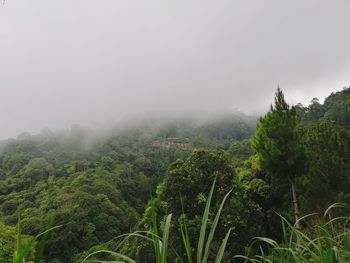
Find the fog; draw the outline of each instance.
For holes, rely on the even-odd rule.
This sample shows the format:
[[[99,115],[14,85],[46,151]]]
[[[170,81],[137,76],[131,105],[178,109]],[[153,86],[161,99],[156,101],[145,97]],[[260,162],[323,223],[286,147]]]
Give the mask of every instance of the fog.
[[[81,0],[6,0],[5,4],[0,6],[0,138],[13,137],[24,131],[38,132],[44,127],[63,129],[75,123],[92,127],[104,125],[133,116],[174,113],[213,112],[239,110],[248,114],[264,112],[271,102],[278,83],[284,91],[289,102],[307,104],[314,96],[322,99],[331,92],[350,85],[350,30],[348,18],[350,7],[350,1],[256,0],[190,1],[186,0],[164,1],[105,0],[101,1]]]

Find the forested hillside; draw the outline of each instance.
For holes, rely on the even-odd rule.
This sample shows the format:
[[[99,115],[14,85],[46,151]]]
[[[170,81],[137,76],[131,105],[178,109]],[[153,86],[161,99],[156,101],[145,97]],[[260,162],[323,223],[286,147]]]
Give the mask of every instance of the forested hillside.
[[[7,140],[1,154],[0,183],[0,219],[4,227],[15,226],[20,218],[23,233],[33,236],[45,230],[51,218],[55,218],[55,224],[63,226],[51,233],[46,245],[45,258],[50,262],[75,262],[80,253],[95,245],[101,244],[131,230],[142,217],[148,200],[155,195],[156,187],[164,178],[169,165],[178,159],[186,159],[193,149],[183,149],[176,145],[154,146],[153,141],[162,141],[169,137],[187,138],[191,143],[193,148],[202,147],[209,149],[233,150],[237,148],[237,140],[243,140],[250,137],[254,128],[254,119],[243,117],[231,117],[223,116],[214,121],[207,121],[194,124],[195,120],[158,120],[157,125],[153,122],[144,122],[128,126],[116,127],[103,134],[97,134],[86,128],[74,126],[67,132],[52,132],[46,129],[39,135],[22,134],[15,140]],[[0,249],[0,257],[8,257],[12,253],[7,249],[15,246],[11,244],[14,237],[0,237],[0,244],[6,244],[4,249]],[[8,233],[16,232],[9,228]]]
[[[315,98],[307,108],[301,105],[291,106],[286,103],[281,89],[277,91],[275,100],[269,112],[258,120],[238,115],[231,117],[226,116],[204,122],[197,122],[193,119],[165,121],[156,123],[148,121],[127,127],[112,129],[102,135],[78,126],[64,132],[53,132],[46,130],[38,135],[23,134],[16,139],[5,141],[0,160],[0,228],[0,258],[10,258],[14,249],[15,231],[14,227],[20,219],[23,234],[33,236],[44,231],[52,219],[58,227],[51,232],[46,242],[44,257],[47,262],[79,262],[90,253],[102,249],[120,252],[140,262],[156,262],[151,242],[133,236],[123,242],[115,237],[138,230],[147,231],[152,229],[152,211],[156,211],[156,216],[162,226],[167,215],[172,213],[170,244],[174,252],[169,252],[169,262],[182,255],[188,255],[181,238],[184,219],[191,244],[197,244],[200,236],[200,225],[212,183],[216,178],[216,183],[211,208],[216,211],[227,193],[232,190],[223,209],[210,252],[215,254],[228,230],[231,229],[224,256],[224,262],[233,262],[235,255],[244,253],[251,239],[257,236],[265,236],[282,242],[283,232],[280,215],[296,225],[298,229],[307,229],[309,224],[297,221],[303,216],[312,213],[322,214],[331,204],[338,202],[346,203],[350,187],[350,121],[350,89],[346,88],[327,97],[323,105]],[[114,259],[110,256],[97,255],[97,259]],[[344,216],[344,210],[336,215]],[[186,139],[186,148],[181,144]]]
[[[36,0],[28,1],[0,0],[0,263],[350,263],[350,37],[349,22],[350,0],[334,1],[225,0],[221,1],[145,1],[111,0],[103,1],[73,0],[59,1]]]
[[[232,190],[220,217],[220,223],[216,230],[216,239],[211,247],[213,261],[227,230],[232,229],[227,245],[223,262],[233,262],[236,254],[246,254],[249,242],[255,237],[265,236],[282,243],[287,234],[281,222],[281,217],[295,224],[297,231],[302,229],[309,234],[322,226],[311,227],[314,223],[324,221],[323,214],[331,205],[338,203],[342,209],[333,211],[333,216],[345,216],[345,222],[349,214],[347,206],[350,186],[350,135],[347,122],[350,118],[349,105],[350,88],[346,88],[341,91],[330,95],[322,105],[315,98],[307,108],[301,105],[291,106],[286,103],[282,91],[278,90],[270,111],[258,121],[256,130],[250,140],[234,141],[229,149],[222,151],[202,150],[194,150],[187,159],[177,161],[170,166],[164,179],[158,187],[155,203],[158,217],[165,218],[167,214],[172,214],[172,234],[170,242],[177,253],[188,256],[189,252],[185,250],[183,238],[183,219],[185,221],[192,244],[197,244],[200,237],[201,216],[206,204],[212,181],[217,178],[215,197],[211,205],[213,212],[217,210],[226,193]],[[136,238],[123,247],[122,251],[139,262],[155,262],[155,255],[151,244]],[[332,244],[334,251],[329,253],[331,260],[326,262],[347,262],[349,247],[347,233],[342,231]],[[312,262],[312,255],[306,256],[302,259],[290,258],[284,256],[273,259],[273,254],[270,259],[274,262]],[[152,229],[150,206],[144,215],[139,229]],[[323,240],[322,234],[315,232],[306,243],[312,244],[312,238]],[[114,251],[117,245],[109,243],[103,247]],[[259,246],[254,246],[249,253],[261,253]],[[335,229],[345,227],[339,222],[336,226],[332,226],[335,235]],[[310,220],[301,220],[304,216],[312,214]],[[315,262],[321,262],[325,256],[321,254]],[[326,249],[325,243],[320,243],[321,251]],[[333,240],[329,235],[325,240]],[[255,263],[263,259],[257,257]],[[195,250],[189,254],[196,255]],[[173,254],[172,260],[178,257]],[[337,253],[337,249],[345,252]],[[303,251],[309,251],[304,246]],[[299,247],[295,251],[302,251]],[[295,245],[300,244],[300,239]]]

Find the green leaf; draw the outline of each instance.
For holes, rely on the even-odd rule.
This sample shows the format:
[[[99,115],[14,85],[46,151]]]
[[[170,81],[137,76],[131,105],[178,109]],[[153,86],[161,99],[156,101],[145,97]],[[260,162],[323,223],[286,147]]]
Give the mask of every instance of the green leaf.
[[[209,215],[211,200],[213,193],[216,181],[216,178],[215,178],[209,194],[205,209],[205,211],[204,211],[201,223],[200,233],[197,250],[197,263],[202,263],[203,253],[203,249],[205,240],[207,223]]]
[[[215,262],[216,263],[220,263],[223,257],[226,247],[232,228],[230,228],[225,237],[224,240],[223,240],[216,257]]]

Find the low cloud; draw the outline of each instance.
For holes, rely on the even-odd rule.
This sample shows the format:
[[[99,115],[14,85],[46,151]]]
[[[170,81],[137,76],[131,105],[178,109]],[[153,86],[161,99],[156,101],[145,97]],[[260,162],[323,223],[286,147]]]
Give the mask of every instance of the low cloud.
[[[55,129],[68,127],[73,123],[92,126],[140,114],[170,112],[227,111],[237,109],[247,113],[264,111],[270,103],[278,82],[284,90],[289,101],[306,103],[316,96],[322,99],[332,91],[350,85],[350,38],[348,20],[349,1],[279,1],[275,0],[257,1],[114,1],[68,0],[54,1],[34,0],[30,1],[10,0],[0,7],[0,120],[1,124],[0,137],[14,136],[23,131],[37,132],[44,127]]]

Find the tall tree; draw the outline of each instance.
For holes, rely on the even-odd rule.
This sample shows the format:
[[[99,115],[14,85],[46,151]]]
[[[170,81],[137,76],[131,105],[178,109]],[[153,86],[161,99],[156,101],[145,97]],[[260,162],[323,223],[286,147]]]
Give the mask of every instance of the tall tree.
[[[334,202],[341,202],[345,195],[349,193],[350,185],[349,168],[349,134],[347,130],[340,126],[336,125],[334,121],[326,119],[307,127],[303,135],[303,142],[305,146],[305,150],[307,165],[307,169],[305,175],[299,179],[300,184],[303,188],[303,203],[303,211],[309,213],[318,211],[321,212]]]
[[[263,227],[261,224],[263,217],[260,206],[249,197],[247,192],[238,179],[227,155],[223,152],[217,152],[206,150],[194,150],[190,156],[185,161],[179,160],[172,164],[169,169],[164,181],[158,189],[158,214],[165,214],[172,213],[174,221],[186,218],[187,225],[192,244],[198,244],[199,228],[202,218],[202,214],[204,210],[212,182],[216,179],[216,185],[211,205],[212,211],[217,211],[224,196],[231,190],[232,191],[223,210],[220,218],[220,222],[215,234],[219,237],[225,236],[228,228],[234,228],[228,242],[228,247],[234,247],[236,254],[244,250],[243,244],[248,243],[251,238],[256,235],[264,235]],[[175,237],[172,244],[178,252],[182,250],[182,241]],[[174,228],[175,236],[181,236],[181,234],[178,223],[175,223]],[[218,248],[220,244],[214,241],[213,246]],[[234,257],[228,251],[226,257]]]
[[[271,186],[275,189],[281,186],[289,186],[292,197],[294,213],[297,227],[299,227],[298,219],[300,215],[298,203],[298,194],[296,183],[296,179],[301,175],[304,168],[303,159],[304,155],[298,132],[298,127],[300,120],[295,107],[290,107],[286,102],[282,90],[278,87],[275,97],[274,105],[271,105],[270,111],[265,116],[261,117],[257,125],[257,129],[253,138],[253,147],[257,152],[262,170],[268,175]]]

